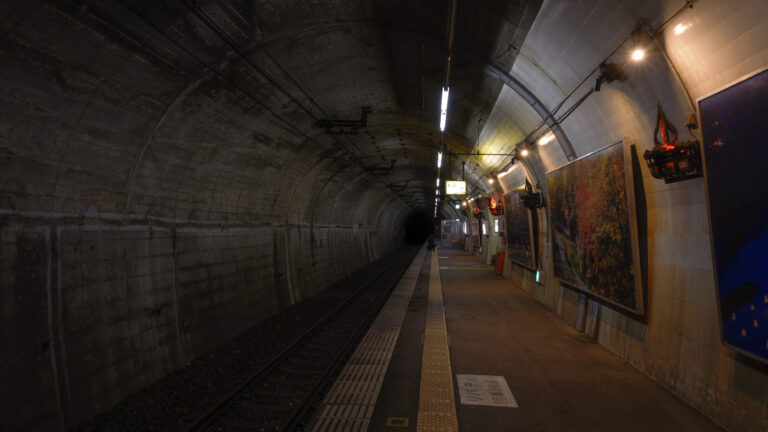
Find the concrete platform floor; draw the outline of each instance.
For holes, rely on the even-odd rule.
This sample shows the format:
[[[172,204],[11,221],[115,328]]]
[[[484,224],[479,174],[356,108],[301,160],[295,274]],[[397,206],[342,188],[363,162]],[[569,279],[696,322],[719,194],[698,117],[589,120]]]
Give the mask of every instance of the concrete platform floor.
[[[459,425],[461,432],[525,431],[722,431],[718,426],[625,362],[571,327],[556,315],[521,290],[467,253],[456,249],[438,248],[449,342]],[[430,262],[427,254],[371,421],[369,431],[415,431],[418,406],[421,362]],[[515,408],[461,405],[455,374],[499,375],[504,376],[519,406]]]

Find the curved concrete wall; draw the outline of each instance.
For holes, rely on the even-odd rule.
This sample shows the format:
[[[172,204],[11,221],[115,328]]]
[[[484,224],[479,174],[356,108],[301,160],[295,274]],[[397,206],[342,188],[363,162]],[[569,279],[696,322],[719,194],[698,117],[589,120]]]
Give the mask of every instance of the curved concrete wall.
[[[642,159],[641,173],[647,207],[647,318],[646,322],[588,300],[585,310],[590,314],[585,330],[605,346],[731,431],[764,431],[768,426],[768,375],[765,368],[721,346],[710,243],[704,179],[696,179],[668,185],[651,177]],[[511,72],[552,109],[575,87],[575,94],[565,102],[560,114],[591,89],[598,74],[591,75],[582,86],[576,86],[629,34],[640,19],[645,19],[654,30],[686,3],[682,1],[621,2],[565,2],[545,1]],[[694,101],[768,65],[768,3],[759,0],[741,2],[702,0],[675,19],[658,37],[659,45],[666,50]],[[658,102],[684,139],[689,139],[683,120],[693,110],[682,84],[658,47],[651,47],[644,62],[626,64],[627,81],[605,84],[563,122],[563,127],[579,157],[628,137],[635,143],[639,154],[652,147]],[[544,287],[537,287],[530,272],[514,267],[507,274],[521,283],[535,296],[577,327],[579,304],[578,293],[562,288],[553,277],[546,212],[540,214],[543,264],[549,279]],[[515,124],[526,133],[536,127],[542,119],[513,92],[505,89],[493,111],[498,123]],[[526,162],[533,180],[545,189],[544,173],[568,161],[555,141],[539,148]],[[519,185],[519,170],[501,182],[507,188]],[[620,63],[630,51],[625,47],[608,60]],[[489,137],[504,130],[495,123],[487,126]],[[680,23],[687,29],[679,35],[673,29]],[[517,137],[513,129],[505,135]]]
[[[3,408],[0,430],[56,430],[59,424],[73,424],[105,409],[285,306],[312,295],[402,245],[404,220],[412,210],[388,190],[384,182],[367,174],[351,141],[324,134],[301,106],[320,112],[294,88],[281,89],[291,81],[269,79],[280,72],[262,45],[252,52],[271,69],[258,73],[211,33],[183,20],[168,23],[166,28],[152,28],[135,15],[112,16],[113,8],[62,2],[55,6],[41,2],[8,2],[1,9],[3,47],[0,56],[0,210],[1,301],[0,404]],[[343,27],[307,31],[302,40],[303,55],[315,49],[305,41],[334,45],[328,38],[350,41]],[[286,39],[278,38],[267,46],[280,58],[309,62],[313,59],[287,55]],[[322,104],[344,92],[310,83]],[[345,64],[330,62],[336,73],[342,73]],[[349,97],[343,103],[352,107],[364,104]],[[115,28],[108,21],[125,20]],[[360,83],[374,78],[359,75]]]

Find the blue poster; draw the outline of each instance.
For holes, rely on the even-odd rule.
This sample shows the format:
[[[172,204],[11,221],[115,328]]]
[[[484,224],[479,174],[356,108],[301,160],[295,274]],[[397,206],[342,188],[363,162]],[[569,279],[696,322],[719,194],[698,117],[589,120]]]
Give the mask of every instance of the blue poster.
[[[738,351],[768,363],[768,138],[768,71],[764,71],[699,102],[700,107],[709,199],[712,236],[722,335],[725,344]]]

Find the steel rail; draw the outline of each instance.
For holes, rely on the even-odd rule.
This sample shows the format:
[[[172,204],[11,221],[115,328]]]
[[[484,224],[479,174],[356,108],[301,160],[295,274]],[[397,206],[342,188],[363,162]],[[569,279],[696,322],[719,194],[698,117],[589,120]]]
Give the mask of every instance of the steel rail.
[[[259,370],[247,378],[239,385],[187,428],[185,432],[200,432],[206,430],[217,419],[223,416],[226,410],[232,407],[254,383],[266,377],[282,363],[288,359],[330,323],[333,319],[337,317],[350,306],[352,302],[356,300],[383,274],[402,262],[402,257],[397,257],[377,271],[349,296],[328,313],[309,329],[290,344]],[[297,412],[303,406],[299,405],[287,421],[294,423],[301,418]],[[329,367],[323,372],[321,382],[325,382],[333,367]],[[311,396],[322,390],[318,383],[309,394]],[[383,291],[382,297],[386,298],[391,290],[392,284]],[[381,305],[377,303],[372,313],[377,312]],[[360,327],[355,332],[353,340],[359,336]],[[336,358],[332,366],[336,368],[339,358]],[[368,316],[364,319],[369,324]]]

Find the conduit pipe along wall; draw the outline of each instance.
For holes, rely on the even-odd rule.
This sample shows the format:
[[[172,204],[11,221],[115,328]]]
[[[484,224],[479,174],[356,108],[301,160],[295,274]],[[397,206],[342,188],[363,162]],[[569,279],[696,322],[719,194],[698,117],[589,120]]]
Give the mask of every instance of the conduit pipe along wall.
[[[768,375],[765,368],[721,345],[711,253],[704,178],[671,184],[651,178],[645,166],[639,167],[647,213],[647,227],[641,227],[641,240],[647,242],[647,310],[645,317],[637,317],[589,299],[586,305],[592,324],[585,329],[601,343],[730,431],[763,431],[768,429]],[[651,29],[657,28],[686,2],[628,2],[611,5],[549,1],[545,1],[510,73],[534,93],[547,107],[554,107],[632,31],[640,19],[645,19]],[[657,36],[695,101],[768,65],[768,8],[759,0],[736,2],[708,0],[697,2]],[[658,102],[679,131],[685,131],[683,121],[692,108],[683,86],[663,54],[651,45],[643,62],[626,64],[627,81],[604,84],[599,92],[593,94],[561,125],[579,157],[628,137],[636,144],[638,155],[652,146]],[[533,274],[514,266],[508,276],[522,284],[535,297],[575,325],[579,310],[578,292],[560,286],[553,274],[547,223],[543,223],[541,235],[543,267],[549,277],[541,288],[533,282]],[[521,98],[503,93],[494,111],[501,120],[521,122],[525,131],[536,127],[538,120]],[[537,179],[568,161],[559,146],[551,143],[537,147],[541,163],[527,164]],[[595,80],[591,79],[575,92],[575,98],[589,91]],[[619,50],[614,61],[630,52]],[[674,31],[682,23],[683,32]]]
[[[224,42],[188,13],[157,4],[135,6],[96,2],[87,4],[32,2],[11,2],[0,6],[0,28],[4,38],[0,82],[0,268],[0,328],[0,406],[13,417],[0,417],[1,430],[57,430],[94,415],[186,363],[195,356],[290,304],[313,293],[401,245],[406,205],[358,166],[332,174],[357,157],[348,142],[336,140],[315,128],[315,120],[297,105],[289,78],[261,74]],[[349,45],[326,44],[330,75],[344,75],[333,67],[351,45],[366,45],[340,28],[332,27],[302,32],[296,43],[334,38],[346,39]],[[312,81],[304,85],[321,104],[333,91]],[[371,73],[349,78],[351,87],[381,82]],[[262,49],[282,41],[277,38],[247,53],[261,62]],[[240,33],[228,27],[229,34],[257,34],[246,22]],[[253,48],[255,41],[244,36],[240,46]],[[365,105],[367,101],[351,100],[351,105]]]

